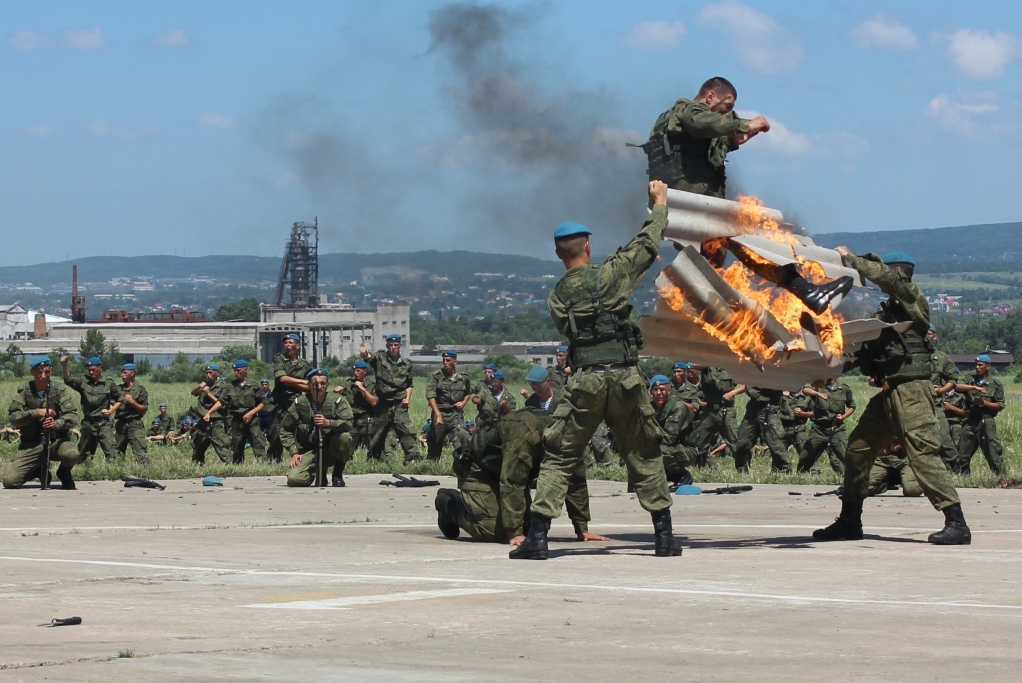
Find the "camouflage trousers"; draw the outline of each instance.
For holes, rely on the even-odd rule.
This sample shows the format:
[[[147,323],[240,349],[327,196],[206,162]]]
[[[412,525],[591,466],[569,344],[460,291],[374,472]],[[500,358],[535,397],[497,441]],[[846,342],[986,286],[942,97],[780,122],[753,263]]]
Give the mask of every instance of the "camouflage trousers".
[[[39,477],[42,461],[45,456],[45,447],[40,444],[32,447],[17,451],[11,458],[4,470],[2,484],[4,489],[12,489],[21,488],[26,482]],[[54,438],[49,447],[49,462],[58,461],[60,467],[71,468],[78,462],[78,450],[66,435]]]
[[[351,433],[352,439],[352,450],[353,452],[359,449],[369,451],[370,440],[372,431],[372,417],[367,414],[354,416]]]
[[[831,468],[837,473],[842,475],[845,471],[845,460],[849,439],[844,423],[838,423],[830,426],[824,426],[813,424],[808,437],[799,455],[797,471],[803,473],[809,472],[816,464],[823,452],[827,452]]]
[[[525,534],[532,503],[529,484],[537,476],[544,453],[542,434],[552,418],[551,413],[526,408],[506,415],[499,424],[503,453],[500,480],[500,516],[507,540]],[[569,479],[565,500],[567,513],[577,534],[588,532],[588,524],[591,518],[585,461],[578,464]]]
[[[224,419],[216,419],[206,423],[201,420],[192,434],[193,449],[192,460],[197,463],[204,464],[206,451],[211,445],[223,464],[231,463],[232,457],[230,438],[227,433]]]
[[[961,502],[947,470],[939,456],[940,440],[933,404],[933,389],[927,380],[917,380],[903,383],[877,393],[871,398],[850,436],[845,457],[844,496],[854,498],[866,498],[869,492],[869,475],[874,462],[886,447],[896,440],[903,446],[902,454],[907,460],[922,490],[936,510],[941,510]]]
[[[748,472],[752,461],[753,449],[760,437],[764,439],[770,451],[772,460],[771,472],[791,472],[791,467],[783,437],[784,431],[777,411],[767,407],[751,414],[748,408],[745,418],[738,430],[738,439],[734,457],[736,470],[740,472]]]
[[[882,455],[877,458],[870,472],[869,479],[869,495],[874,496],[885,492],[893,485],[900,485],[904,496],[909,497],[920,497],[923,493],[906,458],[896,455]]]
[[[464,430],[463,423],[463,415],[459,412],[454,411],[447,413],[441,413],[443,420],[442,424],[432,424],[426,436],[427,448],[427,460],[440,460],[444,444],[448,441],[452,442],[455,453],[459,453],[465,446],[467,435]]]
[[[672,503],[659,448],[663,433],[656,421],[645,378],[637,367],[631,366],[622,369],[606,371],[584,368],[572,374],[565,385],[562,398],[543,434],[546,455],[540,467],[536,496],[532,512],[547,518],[557,517],[565,500],[570,478],[584,458],[584,449],[601,421],[606,421],[615,437],[627,470],[629,480],[633,485],[641,506],[651,513],[669,509]]]
[[[421,451],[409,418],[408,408],[399,402],[386,404],[381,400],[375,408],[370,443],[370,457],[381,460],[385,454],[387,436],[392,430],[396,435],[403,449],[406,460],[416,460],[421,458]]]
[[[997,434],[995,418],[989,416],[979,417],[970,417],[965,419],[962,425],[959,446],[959,455],[956,469],[961,473],[971,473],[971,460],[977,449],[981,449],[988,465],[995,474],[1004,474],[1003,451],[1002,444]]]
[[[693,464],[697,467],[705,467],[709,464],[708,455],[715,442],[718,435],[728,445],[722,456],[734,455],[734,447],[738,441],[738,428],[734,405],[719,405],[715,406],[708,405],[700,411],[698,424],[694,429],[693,445],[697,450],[697,461]]]
[[[252,418],[247,425],[239,414],[231,417],[229,434],[231,439],[232,463],[243,463],[245,459],[245,446],[246,442],[250,443],[255,459],[262,460],[267,459],[266,442],[257,417]]]
[[[101,447],[107,460],[113,459],[117,452],[113,423],[107,418],[94,419],[84,419],[80,427],[81,435],[78,444],[78,458],[80,462],[84,462],[96,452],[97,445]]]
[[[142,419],[132,419],[128,420],[118,420],[115,425],[116,443],[117,452],[120,457],[126,455],[129,445],[136,460],[143,461],[148,458],[148,451],[145,431]]]
[[[954,471],[959,458],[958,447],[958,440],[952,435],[949,423],[944,413],[942,406],[935,406],[935,413],[941,438],[941,445],[940,456],[948,469]]]
[[[343,472],[344,466],[351,458],[353,451],[351,433],[343,432],[324,436],[323,451],[323,469],[324,483],[330,467],[334,465],[334,477],[338,476]],[[304,450],[300,453],[301,459],[297,467],[289,469],[287,476],[287,487],[308,487],[313,484],[318,472],[318,458],[314,449],[310,450]]]
[[[800,453],[808,438],[805,421],[800,422],[788,421],[782,421],[782,426],[784,430],[784,442],[787,447],[792,449],[797,457]]]

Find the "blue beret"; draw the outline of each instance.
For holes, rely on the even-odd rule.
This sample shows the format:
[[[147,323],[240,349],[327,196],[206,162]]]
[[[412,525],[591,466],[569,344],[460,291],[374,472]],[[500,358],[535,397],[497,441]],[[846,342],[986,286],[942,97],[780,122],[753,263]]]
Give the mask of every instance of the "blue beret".
[[[525,381],[530,384],[538,384],[546,381],[549,377],[549,372],[544,368],[539,366],[535,366],[528,372],[525,378]]]
[[[976,357],[976,362],[982,362],[988,364],[992,363],[991,357],[986,354],[982,354]]]
[[[576,222],[568,221],[560,224],[555,230],[554,235],[554,240],[579,235],[591,235],[592,233],[587,227]]]
[[[466,428],[475,426],[475,421],[470,420],[466,422],[465,425]]]
[[[421,429],[423,431],[427,431],[432,428],[430,427],[432,426],[430,422],[425,422],[427,423],[424,423]]]
[[[502,380],[506,379],[504,373],[497,371],[492,375],[492,379]]]
[[[30,359],[29,365],[30,369],[33,369],[40,365],[51,366],[52,364],[50,358],[47,356],[35,356]]]
[[[167,407],[167,404],[163,403],[162,403],[157,407],[162,408]]]
[[[683,361],[680,361],[673,364],[672,369],[689,369],[692,367],[691,364]]]
[[[152,419],[152,424],[155,425],[160,423],[160,420],[158,419],[154,419],[153,421]]]
[[[936,329],[935,325],[931,324],[928,329],[930,331],[936,331]]]
[[[234,369],[241,368],[247,368],[249,365],[248,361],[243,359],[238,359],[233,364]]]
[[[649,387],[652,388],[659,385],[665,385],[670,384],[670,379],[664,375],[656,375],[649,380]]]
[[[264,378],[260,380],[260,383],[268,383],[271,381],[267,378]]]
[[[121,366],[121,370],[124,371],[136,371],[136,365],[133,363],[126,363]]]
[[[213,370],[219,372],[220,370],[218,364],[211,362],[205,366],[206,371],[207,370]]]
[[[301,341],[300,335],[296,333],[290,333],[285,335],[283,339],[286,340],[290,339],[299,342]]]
[[[306,378],[310,379],[315,376],[320,375],[325,377],[329,377],[329,374],[327,370],[323,368],[315,368],[306,373]]]
[[[442,357],[446,357],[457,358],[459,353],[453,349],[449,349],[442,352]]]
[[[188,424],[192,421],[191,420],[190,416],[186,416],[180,420],[180,424]]]
[[[883,263],[888,264],[903,263],[915,266],[915,261],[910,255],[904,252],[892,252],[882,256]]]
[[[358,360],[354,362],[353,367],[357,369],[368,369],[368,364],[363,360]]]
[[[211,475],[203,478],[201,482],[203,486],[223,486],[223,481],[219,478]]]
[[[400,343],[402,340],[401,334],[394,333],[386,336],[386,342],[395,342],[395,341]]]
[[[561,353],[568,353],[569,351],[569,347],[565,345],[562,345],[558,347],[557,351]]]
[[[86,362],[86,366],[102,366],[103,362],[101,358],[93,356],[89,358]]]
[[[491,363],[484,365],[484,369],[488,369],[494,371],[494,372],[498,371],[498,366],[492,363]]]

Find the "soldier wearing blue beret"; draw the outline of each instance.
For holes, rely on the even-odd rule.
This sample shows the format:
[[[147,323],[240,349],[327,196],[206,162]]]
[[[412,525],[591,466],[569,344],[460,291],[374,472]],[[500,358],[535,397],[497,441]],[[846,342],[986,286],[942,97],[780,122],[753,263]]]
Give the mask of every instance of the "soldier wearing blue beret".
[[[116,413],[120,406],[122,397],[120,388],[112,378],[102,376],[103,364],[99,357],[90,357],[86,362],[86,375],[72,379],[68,369],[68,356],[62,356],[59,360],[61,365],[64,384],[79,394],[83,414],[78,445],[78,462],[84,462],[96,452],[97,446],[102,448],[106,460],[110,461],[115,457],[117,450],[113,425],[109,418]]]
[[[421,459],[421,454],[415,432],[408,414],[408,408],[413,390],[413,366],[411,360],[401,354],[402,338],[399,333],[386,336],[385,349],[373,353],[365,347],[359,349],[360,356],[371,368],[375,377],[377,402],[374,410],[370,448],[370,456],[379,459],[384,457],[388,433],[393,431],[401,444],[406,462]]]
[[[296,333],[288,333],[282,340],[283,352],[276,354],[273,360],[274,382],[271,404],[272,420],[268,435],[267,458],[280,462],[283,456],[283,446],[280,440],[280,430],[283,416],[298,397],[308,390],[308,382],[305,377],[312,368],[311,364],[300,355],[302,348],[300,335]]]
[[[116,414],[115,431],[118,455],[125,456],[129,445],[136,460],[143,462],[148,458],[147,442],[143,419],[148,410],[148,393],[146,388],[136,380],[136,364],[127,363],[121,366],[122,383],[119,387],[122,398],[120,406]]]

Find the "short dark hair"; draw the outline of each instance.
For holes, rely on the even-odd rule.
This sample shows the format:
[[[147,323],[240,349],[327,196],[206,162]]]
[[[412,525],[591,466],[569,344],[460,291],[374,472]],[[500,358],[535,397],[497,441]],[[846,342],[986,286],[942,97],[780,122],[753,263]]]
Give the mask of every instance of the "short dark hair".
[[[556,251],[559,257],[565,260],[573,259],[577,258],[583,254],[585,247],[589,240],[588,235],[582,234],[578,234],[554,240]]]
[[[713,91],[719,96],[723,97],[727,95],[737,98],[737,91],[734,85],[724,77],[717,76],[709,79],[702,84],[696,98],[704,97],[708,92]]]

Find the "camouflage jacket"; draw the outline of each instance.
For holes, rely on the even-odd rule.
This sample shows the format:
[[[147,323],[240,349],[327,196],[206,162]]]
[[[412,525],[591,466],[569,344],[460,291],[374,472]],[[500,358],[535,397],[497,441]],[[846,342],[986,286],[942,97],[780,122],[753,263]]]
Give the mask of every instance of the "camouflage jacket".
[[[12,427],[20,430],[20,444],[19,449],[24,450],[41,444],[43,435],[42,418],[38,412],[40,408],[50,408],[56,412],[54,432],[61,438],[67,438],[71,429],[78,425],[78,411],[70,393],[64,385],[51,382],[47,392],[40,393],[36,391],[34,380],[18,388],[9,408],[9,417]]]

